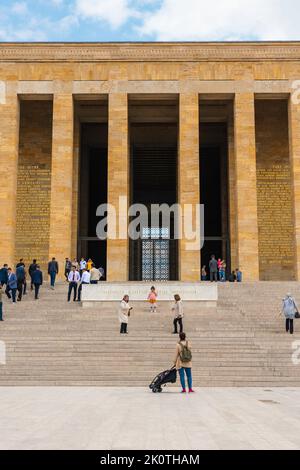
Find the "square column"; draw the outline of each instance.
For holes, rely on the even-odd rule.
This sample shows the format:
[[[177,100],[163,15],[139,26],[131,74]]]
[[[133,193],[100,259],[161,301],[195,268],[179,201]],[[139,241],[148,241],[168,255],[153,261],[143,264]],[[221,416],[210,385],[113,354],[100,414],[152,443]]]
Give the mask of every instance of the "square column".
[[[244,280],[259,280],[258,234],[257,205],[256,168],[255,115],[254,93],[238,93],[235,95],[234,116],[235,145],[236,203],[236,231],[237,238],[236,242],[237,262],[239,266],[234,266],[233,268],[239,267],[244,274]]]
[[[116,216],[116,238],[114,239],[108,236],[107,243],[107,280],[111,282],[116,281],[127,281],[129,273],[128,264],[129,252],[128,254],[129,247],[127,226],[128,220],[127,216],[129,191],[129,162],[128,139],[128,97],[126,93],[109,94],[108,140],[108,204],[114,209],[108,213],[108,226],[112,227],[112,217]],[[121,212],[119,204],[119,197],[123,197],[125,202],[125,206]],[[122,233],[119,233],[121,229]]]
[[[193,209],[193,225],[192,230],[196,230],[195,220],[196,212],[196,205],[200,205],[199,158],[199,95],[196,93],[186,93],[180,94],[179,113],[179,160],[178,164],[179,172],[179,202],[182,212],[182,228],[189,223],[185,218],[187,213],[184,210],[184,205],[189,204]],[[179,263],[180,281],[199,281],[201,277],[201,267],[200,246],[192,248],[192,241],[188,239],[187,234],[183,231],[181,240],[179,240]],[[199,238],[201,233],[198,233]]]
[[[300,281],[300,104],[295,96],[291,96],[289,102],[289,130],[290,152],[290,160],[292,180],[293,196],[294,218],[295,246],[295,253],[296,263],[295,270],[296,280]]]
[[[19,104],[14,83],[10,83],[0,82],[0,178],[0,215],[1,225],[0,248],[0,266],[7,262],[12,268],[15,263],[15,245],[16,223],[16,208],[17,186],[18,158],[19,134]]]
[[[52,156],[51,175],[51,189],[50,222],[49,259],[55,257],[59,263],[60,273],[60,278],[62,278],[64,273],[64,263],[66,257],[71,257],[72,247],[72,210],[73,188],[73,98],[71,93],[66,94],[54,94],[53,111]]]
[[[228,106],[228,124],[227,128],[228,146],[228,180],[229,188],[228,186],[229,194],[229,222],[230,244],[231,266],[232,271],[238,267],[237,243],[236,214],[236,182],[235,159],[234,129],[233,108],[230,102]]]

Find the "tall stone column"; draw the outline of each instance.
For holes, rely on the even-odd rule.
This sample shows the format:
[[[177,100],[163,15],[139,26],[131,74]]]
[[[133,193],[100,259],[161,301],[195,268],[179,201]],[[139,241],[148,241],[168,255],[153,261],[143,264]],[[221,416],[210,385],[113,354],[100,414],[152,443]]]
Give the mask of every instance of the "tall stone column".
[[[120,212],[119,197],[126,197],[128,202],[129,192],[129,161],[128,138],[128,97],[126,93],[114,93],[109,95],[108,148],[108,204],[114,208],[116,216],[116,233],[117,237],[115,239],[108,237],[107,244],[107,280],[111,282],[116,281],[127,281],[129,272],[128,265],[129,247],[127,231],[121,234],[119,232],[121,225],[126,229],[128,219],[126,214],[127,206],[125,201],[125,211]],[[110,216],[114,215],[112,211],[108,218],[108,224],[112,223]],[[123,237],[119,238],[118,234]]]
[[[237,260],[240,269],[243,271],[245,280],[259,280],[258,234],[257,207],[256,170],[256,153],[255,130],[255,105],[253,93],[236,93],[235,98],[234,112],[235,140],[236,205],[236,224],[237,238],[236,242]]]
[[[196,93],[184,93],[180,95],[179,111],[180,115],[179,120],[179,202],[183,211],[185,203],[193,206],[193,219],[195,222],[196,205],[200,203],[199,161],[199,95]],[[179,255],[180,281],[200,281],[201,267],[200,247],[191,248],[191,240],[188,240],[186,234],[182,233],[182,237],[179,243]],[[185,217],[183,214],[182,221],[182,227],[185,227]],[[196,229],[195,224],[193,229]]]
[[[51,174],[51,190],[50,223],[49,258],[56,257],[60,266],[60,277],[63,277],[65,257],[71,257],[72,249],[72,211],[73,189],[73,98],[71,93],[54,94],[53,111],[52,159]]]
[[[0,267],[6,262],[12,267],[15,262],[15,244],[16,222],[16,208],[17,186],[19,127],[19,106],[18,97],[16,93],[16,87],[15,83],[9,83],[1,82],[0,85],[0,178],[0,216],[1,224],[0,247]]]
[[[228,125],[227,129],[228,143],[228,164],[229,206],[229,222],[230,244],[231,266],[232,271],[238,267],[237,245],[236,212],[236,182],[235,159],[234,129],[233,108],[231,102],[228,106]]]
[[[295,245],[295,258],[296,256],[295,276],[298,281],[300,280],[300,103],[298,104],[294,97],[290,97],[289,104],[289,129],[290,151],[290,159],[292,178],[293,195],[294,217]]]

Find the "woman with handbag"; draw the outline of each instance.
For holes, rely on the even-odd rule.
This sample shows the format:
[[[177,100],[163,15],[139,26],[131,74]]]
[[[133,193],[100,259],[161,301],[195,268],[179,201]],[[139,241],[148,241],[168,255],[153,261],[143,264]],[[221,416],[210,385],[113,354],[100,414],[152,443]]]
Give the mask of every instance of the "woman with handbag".
[[[186,339],[186,334],[182,332],[179,335],[180,340],[176,346],[176,354],[174,364],[180,375],[180,380],[182,388],[182,393],[186,393],[186,389],[185,376],[186,374],[188,385],[189,393],[194,393],[192,386],[192,354],[191,347],[190,343]]]
[[[120,325],[120,334],[128,334],[127,328],[128,326],[128,321],[132,308],[129,304],[129,295],[125,295],[120,303],[118,312]]]
[[[286,332],[292,334],[294,333],[294,320],[295,318],[299,318],[298,308],[296,304],[295,300],[289,292],[284,299],[283,297],[283,301],[282,312],[280,313],[283,313],[286,319]]]
[[[175,302],[172,308],[172,311],[174,315],[173,326],[174,324],[174,329],[173,334],[178,334],[177,327],[178,323],[180,328],[180,333],[184,332],[183,331],[183,321],[184,313],[182,300],[178,294],[177,293],[174,297]]]

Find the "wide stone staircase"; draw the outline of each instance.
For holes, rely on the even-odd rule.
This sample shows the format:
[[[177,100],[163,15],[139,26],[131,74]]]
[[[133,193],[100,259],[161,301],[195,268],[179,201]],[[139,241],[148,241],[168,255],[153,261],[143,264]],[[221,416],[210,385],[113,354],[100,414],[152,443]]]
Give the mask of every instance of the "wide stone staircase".
[[[66,301],[67,284],[59,284],[54,292],[46,285],[42,287],[40,300],[35,301],[30,291],[22,302],[14,305],[4,300],[5,321],[0,323],[0,340],[6,344],[6,365],[0,365],[0,386],[17,385],[22,386],[41,385],[130,386],[147,386],[156,374],[172,365],[177,337],[172,334],[172,316],[169,303],[160,303],[157,313],[150,313],[148,303],[133,303],[134,308],[129,325],[129,335],[120,336],[117,312],[118,304],[110,303],[94,308],[83,309],[80,304]],[[184,328],[193,347],[193,373],[194,385],[199,387],[214,386],[300,386],[300,365],[293,364],[294,342],[300,339],[300,320],[295,321],[295,333],[292,337],[284,331],[284,318],[279,316],[282,297],[289,291],[300,301],[300,283],[260,282],[262,283],[219,284],[219,300],[217,308],[203,308],[201,304],[185,303]]]

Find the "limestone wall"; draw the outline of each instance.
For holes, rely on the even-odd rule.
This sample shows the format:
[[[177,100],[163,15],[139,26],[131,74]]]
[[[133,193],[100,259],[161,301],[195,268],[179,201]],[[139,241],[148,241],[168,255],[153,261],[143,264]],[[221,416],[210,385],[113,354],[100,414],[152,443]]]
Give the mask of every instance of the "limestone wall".
[[[275,100],[271,101],[257,100],[256,105],[256,137],[257,159],[257,191],[258,213],[259,243],[259,256],[260,280],[293,280],[295,275],[294,233],[292,211],[292,189],[289,156],[287,101]]]
[[[27,266],[34,256],[38,261],[44,269],[48,260],[49,248],[50,191],[51,185],[52,106],[52,101],[22,101],[20,105],[20,127],[17,190],[16,233],[16,250],[15,259],[24,258]]]

